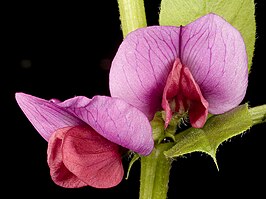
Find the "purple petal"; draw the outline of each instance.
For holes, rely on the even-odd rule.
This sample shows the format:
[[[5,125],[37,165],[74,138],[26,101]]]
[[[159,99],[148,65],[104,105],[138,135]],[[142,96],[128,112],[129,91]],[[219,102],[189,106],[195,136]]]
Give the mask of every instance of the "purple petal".
[[[209,102],[209,112],[215,114],[219,114],[227,111],[241,103],[245,95],[248,81],[248,64],[246,51],[244,42],[239,32],[232,26],[222,18],[214,14],[209,14],[202,17],[181,29],[182,40],[181,43],[181,63],[188,67],[201,90],[205,99]]]
[[[113,60],[109,78],[110,78],[110,91],[112,96],[120,98],[138,108],[147,115],[149,119],[152,119],[155,112],[161,109],[161,100],[163,91],[168,75],[172,68],[174,61],[179,55],[179,27],[174,27],[150,26],[152,27],[142,28],[130,33],[124,40],[120,46],[116,55]]]
[[[26,116],[42,137],[47,141],[48,141],[52,133],[59,129],[64,127],[75,126],[80,125],[85,123],[64,109],[58,106],[54,103],[52,101],[48,101],[37,97],[22,93],[15,93],[15,97],[18,104]]]
[[[152,136],[152,130],[148,118],[140,111],[134,107],[124,102],[123,100],[104,96],[96,96],[91,99],[85,97],[79,96],[74,98],[70,99],[58,104],[60,106],[66,109],[74,114],[89,125],[104,137],[113,142],[124,147],[132,150],[142,155],[148,155],[152,151],[154,144]]]
[[[138,108],[147,115],[149,119],[152,119],[155,112],[161,109],[160,103],[167,78],[176,59],[179,57],[183,65],[189,68],[204,97],[209,102],[209,112],[215,114],[223,113],[238,105],[243,99],[247,90],[248,77],[247,56],[244,41],[238,30],[237,30],[222,18],[214,14],[209,14],[200,18],[188,25],[182,27],[158,26],[154,26],[138,29],[130,33],[124,40],[120,46],[114,58],[110,72],[110,91],[112,96],[118,97]]]
[[[20,107],[26,116],[40,134],[48,141],[52,133],[61,128],[81,125],[86,123],[105,138],[117,144],[134,151],[142,155],[148,155],[152,150],[154,145],[152,135],[152,130],[148,119],[141,111],[121,100],[109,97],[101,96],[95,96],[92,100],[82,96],[74,97],[63,102],[46,100],[22,93],[16,93],[16,99]]]

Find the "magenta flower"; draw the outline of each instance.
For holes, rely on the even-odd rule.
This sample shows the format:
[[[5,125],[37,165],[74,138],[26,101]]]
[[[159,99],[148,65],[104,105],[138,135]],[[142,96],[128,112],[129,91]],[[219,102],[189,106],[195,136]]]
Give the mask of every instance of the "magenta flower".
[[[69,188],[75,188],[89,185],[98,188],[106,188],[115,186],[122,180],[124,172],[121,157],[127,148],[144,156],[150,154],[154,146],[151,127],[147,118],[142,112],[120,99],[103,96],[96,96],[91,99],[81,96],[75,97],[62,102],[58,100],[46,100],[22,93],[16,93],[16,99],[20,107],[26,116],[43,138],[48,141],[47,160],[50,170],[50,174],[53,181],[58,185]]]
[[[222,18],[214,14],[208,14],[185,26],[178,27],[172,26],[154,26],[138,29],[128,34],[120,46],[111,66],[110,75],[110,88],[111,96],[120,98],[136,107],[146,114],[150,121],[156,112],[163,109],[166,113],[165,128],[168,125],[174,113],[182,114],[188,112],[190,122],[193,127],[200,128],[205,124],[208,113],[217,114],[221,114],[239,105],[245,96],[248,80],[248,64],[246,51],[244,42],[239,32],[231,25]]]

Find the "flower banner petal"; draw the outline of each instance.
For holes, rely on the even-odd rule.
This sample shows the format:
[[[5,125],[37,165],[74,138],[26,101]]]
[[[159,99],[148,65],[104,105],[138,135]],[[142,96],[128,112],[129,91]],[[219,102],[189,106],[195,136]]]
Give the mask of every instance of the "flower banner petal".
[[[118,97],[138,108],[147,115],[149,119],[152,119],[156,111],[160,110],[161,106],[161,98],[169,72],[171,71],[173,64],[176,58],[179,57],[179,28],[174,26],[170,27],[151,26],[146,28],[141,28],[129,33],[120,46],[113,60],[110,72],[109,79],[110,92],[113,97]]]
[[[64,127],[75,126],[80,125],[85,123],[64,109],[58,106],[52,101],[45,100],[34,96],[23,93],[16,93],[15,96],[18,104],[28,119],[43,138],[48,141],[52,133],[56,130]]]
[[[171,70],[175,59],[180,58],[182,64],[190,70],[204,97],[209,104],[209,112],[213,114],[218,114],[223,113],[233,108],[241,103],[246,93],[248,78],[248,60],[245,44],[240,32],[221,17],[217,15],[210,13],[185,26],[178,27],[170,26],[152,26],[138,29],[130,33],[121,44],[113,61],[110,72],[110,91],[112,96],[118,97],[138,108],[147,115],[149,119],[152,119],[156,111],[161,111],[160,102],[167,77]]]
[[[204,97],[209,102],[209,112],[215,114],[223,113],[239,105],[245,96],[248,80],[248,63],[246,49],[242,36],[235,28],[222,18],[220,16],[213,14],[208,14],[185,26],[181,30],[182,39],[180,45],[181,59],[181,63],[188,67],[192,74],[195,80],[199,86]]]
[[[104,137],[113,142],[126,148],[136,152],[142,155],[148,155],[152,150],[154,145],[152,135],[152,131],[151,126],[147,117],[140,111],[136,108],[132,106],[120,99],[104,96],[95,96],[91,99],[81,96],[77,96],[77,97],[70,99],[58,104],[60,106],[67,109],[69,111],[85,122],[100,134]]]

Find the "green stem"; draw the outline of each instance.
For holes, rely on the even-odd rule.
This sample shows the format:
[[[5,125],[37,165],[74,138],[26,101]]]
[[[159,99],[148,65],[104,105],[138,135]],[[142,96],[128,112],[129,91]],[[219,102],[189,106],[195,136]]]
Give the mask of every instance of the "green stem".
[[[249,109],[249,113],[250,112],[253,123],[253,125],[254,125],[266,122],[266,105],[259,105],[261,106],[257,106]]]
[[[145,157],[141,157],[141,165],[140,188],[140,192],[139,199],[167,199],[168,185],[170,172],[172,160],[167,158],[166,157],[163,152],[167,150],[173,146],[173,143],[165,143],[156,146],[153,151],[150,155]]]
[[[124,38],[129,32],[130,32],[139,28],[147,26],[145,10],[144,4],[144,0],[118,0],[118,3],[120,15],[121,26]]]

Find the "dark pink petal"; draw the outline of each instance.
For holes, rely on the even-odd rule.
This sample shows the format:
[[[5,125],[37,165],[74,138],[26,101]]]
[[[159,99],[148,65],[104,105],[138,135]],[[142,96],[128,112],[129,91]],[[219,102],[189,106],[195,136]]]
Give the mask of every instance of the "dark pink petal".
[[[26,116],[32,124],[44,139],[48,141],[52,133],[58,129],[65,127],[74,126],[85,124],[80,119],[75,116],[64,109],[56,105],[53,101],[49,101],[30,95],[23,93],[16,93],[15,96],[18,104]]]
[[[196,128],[201,128],[205,123],[207,118],[208,112],[208,102],[204,98],[197,84],[194,80],[192,75],[187,67],[183,66],[179,59],[174,62],[173,68],[168,77],[165,88],[163,93],[162,106],[166,113],[165,128],[167,127],[172,117],[172,114],[176,112],[182,114],[188,111],[191,125]]]
[[[181,48],[181,61],[184,66],[188,67],[198,85],[204,97],[209,102],[209,112],[215,114],[219,114],[227,111],[236,106],[241,102],[245,95],[248,81],[248,64],[246,51],[244,42],[238,30],[237,30],[222,18],[214,14],[209,14],[202,17],[181,29],[182,40],[180,44]]]
[[[49,138],[47,153],[47,159],[48,165],[50,169],[50,174],[52,179],[57,185],[68,188],[76,188],[80,187],[87,186],[87,184],[79,179],[77,176],[67,169],[63,161],[63,153],[62,148],[63,140],[65,135],[69,130],[73,128],[74,127],[64,127],[66,128],[59,129],[53,133],[50,139]]]
[[[113,60],[110,72],[110,79],[109,83],[111,95],[114,97],[118,97],[138,108],[147,115],[149,119],[153,118],[155,112],[161,109],[161,99],[166,80],[176,58],[179,57],[179,27],[150,26],[152,27],[142,28],[132,32],[126,37],[120,46]]]
[[[186,111],[185,109],[184,102],[186,103],[181,89],[180,82],[182,65],[179,59],[175,61],[172,69],[168,76],[166,84],[164,90],[162,98],[162,107],[165,111],[166,116],[165,121],[165,128],[167,128],[167,127],[170,122],[172,118],[173,113],[177,111],[178,112],[182,114]]]
[[[154,144],[152,136],[152,130],[149,121],[145,115],[140,111],[136,108],[126,103],[122,100],[117,98],[113,98],[104,96],[96,96],[91,99],[85,98],[87,97],[78,96],[77,97],[70,99],[58,104],[58,105],[72,113],[85,122],[94,129],[100,134],[104,137],[113,142],[126,148],[136,152],[142,155],[148,155],[152,151]]]
[[[88,126],[76,126],[76,127],[60,129],[54,133],[48,143],[48,164],[50,168],[51,177],[55,183],[61,186],[69,188],[75,188],[85,186],[87,185],[98,188],[107,188],[115,186],[120,183],[123,177],[124,173],[119,146],[111,142],[100,135]]]
[[[189,67],[183,67],[182,74],[181,83],[180,81],[181,87],[181,89],[183,94],[187,100],[189,117],[191,125],[195,128],[202,128],[204,125],[207,119],[208,113],[208,103],[203,96],[199,87],[196,82],[195,82],[193,77],[188,68]]]

